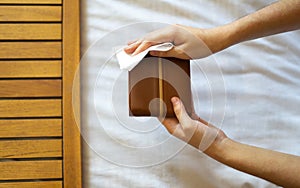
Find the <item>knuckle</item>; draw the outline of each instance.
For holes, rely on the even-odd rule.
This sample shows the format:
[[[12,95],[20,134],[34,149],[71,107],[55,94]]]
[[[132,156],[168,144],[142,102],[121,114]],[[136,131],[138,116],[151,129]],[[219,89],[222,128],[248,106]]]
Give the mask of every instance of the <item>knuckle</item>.
[[[146,46],[148,46],[152,45],[153,42],[149,40],[145,40],[144,42],[143,40],[143,44]]]
[[[178,105],[174,107],[174,111],[178,118],[180,118],[179,115],[180,117],[181,110],[179,106],[180,105]]]

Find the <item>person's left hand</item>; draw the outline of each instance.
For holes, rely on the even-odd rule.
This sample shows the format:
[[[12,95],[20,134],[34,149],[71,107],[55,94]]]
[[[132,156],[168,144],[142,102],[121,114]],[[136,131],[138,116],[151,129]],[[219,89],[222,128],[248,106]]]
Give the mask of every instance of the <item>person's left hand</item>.
[[[224,132],[211,125],[205,121],[200,118],[194,113],[190,116],[188,115],[182,102],[179,98],[175,97],[171,99],[174,111],[176,115],[176,118],[166,118],[161,122],[165,126],[169,133],[178,138],[200,150],[204,151],[210,148],[210,146],[215,145],[222,141],[223,139],[227,137]]]

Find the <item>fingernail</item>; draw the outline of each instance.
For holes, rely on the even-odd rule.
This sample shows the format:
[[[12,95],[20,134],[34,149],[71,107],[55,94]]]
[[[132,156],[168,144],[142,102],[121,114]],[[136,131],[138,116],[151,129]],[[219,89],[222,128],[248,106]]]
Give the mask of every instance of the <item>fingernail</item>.
[[[174,105],[179,103],[179,99],[177,97],[173,97],[172,99],[171,97],[171,101]]]

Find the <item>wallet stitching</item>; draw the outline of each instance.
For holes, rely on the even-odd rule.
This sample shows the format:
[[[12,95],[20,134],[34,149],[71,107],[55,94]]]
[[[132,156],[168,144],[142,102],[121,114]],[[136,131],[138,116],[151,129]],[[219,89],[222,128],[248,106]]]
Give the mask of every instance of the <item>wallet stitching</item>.
[[[162,117],[163,115],[163,101],[162,103],[163,99],[163,77],[162,62],[161,58],[158,58],[158,68],[159,84],[159,100],[160,98],[159,105],[159,116]]]

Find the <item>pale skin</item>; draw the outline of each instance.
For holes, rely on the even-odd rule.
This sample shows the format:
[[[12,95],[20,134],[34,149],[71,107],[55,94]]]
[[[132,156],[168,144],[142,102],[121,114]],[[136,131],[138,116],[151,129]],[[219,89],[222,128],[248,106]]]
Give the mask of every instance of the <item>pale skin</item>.
[[[171,42],[175,45],[170,51],[164,52],[158,52],[152,51],[150,55],[165,57],[175,57],[183,59],[191,59],[204,57],[210,55],[209,53],[188,54],[189,49],[194,48],[196,44],[194,40],[184,35],[184,32],[188,32],[200,39],[205,43],[212,53],[218,52],[241,42],[284,32],[300,29],[300,0],[281,0],[231,23],[214,28],[208,29],[195,28],[179,25],[175,25],[155,31],[138,40],[129,43],[124,50],[130,54],[135,55],[153,45],[165,42]],[[222,163],[239,170],[264,179],[283,187],[300,187],[300,157],[270,150],[247,145],[235,141],[227,137],[225,133],[204,121],[194,114],[190,117],[185,111],[183,104],[178,98],[173,97],[172,100],[174,111],[177,118],[168,118],[163,120],[162,123],[170,133],[188,143],[198,149],[205,131],[211,131],[217,133],[215,138],[209,147],[204,150],[204,153]]]

